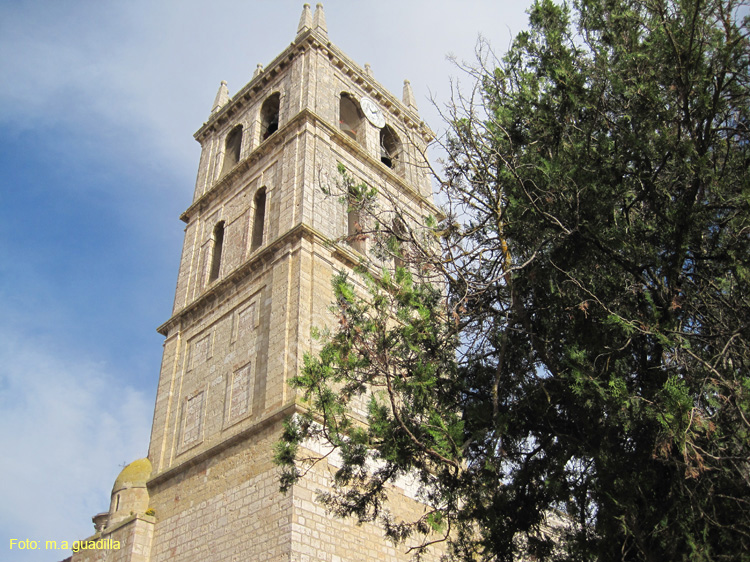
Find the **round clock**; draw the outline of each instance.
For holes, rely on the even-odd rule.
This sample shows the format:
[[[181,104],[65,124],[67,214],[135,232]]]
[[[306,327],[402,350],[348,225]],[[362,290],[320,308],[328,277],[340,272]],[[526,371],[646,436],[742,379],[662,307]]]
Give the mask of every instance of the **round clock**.
[[[385,119],[382,112],[372,100],[366,97],[361,97],[360,106],[365,116],[371,124],[378,128],[384,127],[385,123]]]

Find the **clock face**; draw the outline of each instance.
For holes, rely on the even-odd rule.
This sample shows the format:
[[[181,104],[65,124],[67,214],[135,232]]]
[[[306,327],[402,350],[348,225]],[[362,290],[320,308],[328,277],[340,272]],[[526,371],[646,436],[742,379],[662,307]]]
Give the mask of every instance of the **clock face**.
[[[385,119],[382,112],[372,100],[366,97],[362,97],[360,102],[360,106],[364,114],[368,121],[378,128],[382,128],[385,124]]]

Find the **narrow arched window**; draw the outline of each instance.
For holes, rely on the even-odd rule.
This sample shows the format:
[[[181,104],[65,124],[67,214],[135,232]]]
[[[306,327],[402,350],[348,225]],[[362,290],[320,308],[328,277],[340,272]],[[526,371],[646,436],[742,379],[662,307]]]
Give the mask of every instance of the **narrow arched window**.
[[[224,231],[224,222],[220,221],[214,228],[213,235],[213,242],[210,273],[208,281],[210,283],[218,278],[221,266],[221,261],[223,249]]]
[[[265,140],[278,130],[279,124],[280,94],[277,92],[268,97],[264,102],[261,108],[261,141]]]
[[[227,136],[225,142],[224,159],[221,174],[223,176],[233,168],[239,162],[241,149],[242,135],[242,126],[240,125],[231,130]]]
[[[392,229],[393,239],[391,247],[394,257],[394,266],[396,269],[405,267],[404,245],[407,240],[406,226],[400,218],[395,218],[392,223]]]
[[[350,188],[347,199],[347,242],[352,248],[360,252],[364,252],[364,236],[361,222],[360,207],[360,202],[354,188]]]
[[[265,218],[266,196],[266,190],[264,186],[263,188],[259,189],[254,198],[254,212],[253,227],[251,245],[251,251],[260,247],[263,243],[264,226]]]
[[[402,149],[401,141],[393,129],[389,125],[385,125],[380,132],[380,158],[382,163],[394,170],[399,168]]]
[[[356,101],[347,93],[342,93],[340,99],[339,125],[341,131],[345,133],[355,141],[359,141],[359,136],[362,123],[362,115]]]

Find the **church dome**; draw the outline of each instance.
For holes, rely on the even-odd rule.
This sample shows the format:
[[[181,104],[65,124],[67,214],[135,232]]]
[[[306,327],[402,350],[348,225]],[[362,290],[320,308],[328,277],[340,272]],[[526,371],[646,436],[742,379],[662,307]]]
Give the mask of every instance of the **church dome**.
[[[152,466],[148,458],[143,458],[132,462],[123,469],[116,480],[111,493],[113,494],[124,489],[135,488],[146,488],[146,483],[152,472]]]

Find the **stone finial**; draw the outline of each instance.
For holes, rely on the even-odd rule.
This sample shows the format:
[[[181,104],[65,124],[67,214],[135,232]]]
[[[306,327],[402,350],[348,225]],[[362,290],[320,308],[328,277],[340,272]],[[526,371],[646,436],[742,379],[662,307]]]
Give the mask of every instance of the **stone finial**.
[[[402,99],[403,103],[415,111],[418,110],[416,102],[412,88],[409,80],[404,80],[403,94]]]
[[[259,76],[263,71],[263,65],[259,63],[258,63],[252,77],[253,79]]]
[[[219,89],[217,93],[211,110],[211,114],[212,114],[218,111],[229,101],[229,97],[227,85],[226,81],[222,80]]]
[[[328,32],[322,3],[317,3],[316,8],[313,19],[313,28],[319,32],[323,35],[327,37]]]
[[[373,72],[370,64],[369,63],[365,63],[364,68],[365,72],[368,76],[373,77]]]
[[[300,19],[298,29],[298,34],[302,33],[307,29],[312,29],[313,25],[313,20],[312,15],[309,4],[305,3],[303,6],[303,10]]]
[[[104,512],[96,515],[92,517],[92,521],[94,524],[95,532],[99,532],[103,531],[106,527],[109,520],[110,512]]]

